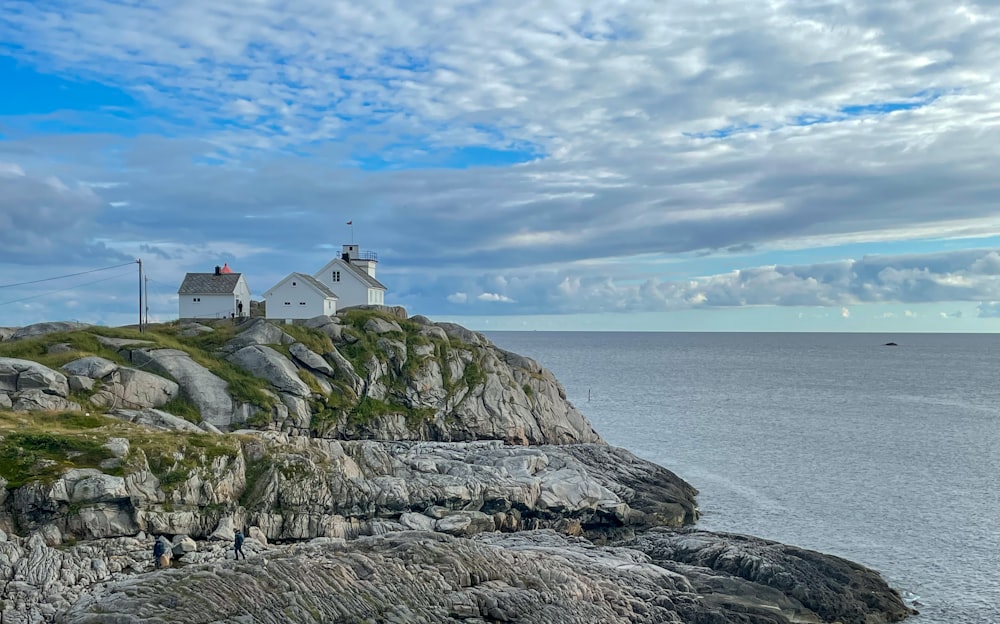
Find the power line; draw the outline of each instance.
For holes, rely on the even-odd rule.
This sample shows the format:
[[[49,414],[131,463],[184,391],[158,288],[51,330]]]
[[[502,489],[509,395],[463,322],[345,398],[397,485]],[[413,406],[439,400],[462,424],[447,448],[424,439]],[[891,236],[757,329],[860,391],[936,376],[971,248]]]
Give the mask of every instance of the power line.
[[[8,288],[27,285],[56,280],[92,273],[131,265],[136,263],[132,260],[131,262],[105,267],[69,274],[41,279],[17,283],[0,285],[0,288]]]
[[[81,287],[108,281],[126,275],[124,272],[112,276],[68,287],[47,292],[18,299],[2,302],[0,302],[0,306],[21,302],[75,289]],[[134,263],[126,263],[130,265]]]

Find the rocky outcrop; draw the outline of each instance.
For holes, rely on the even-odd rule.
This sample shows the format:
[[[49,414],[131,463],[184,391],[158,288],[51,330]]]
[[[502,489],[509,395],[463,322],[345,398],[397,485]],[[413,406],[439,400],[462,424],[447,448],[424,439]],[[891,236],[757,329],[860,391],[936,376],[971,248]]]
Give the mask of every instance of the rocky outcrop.
[[[91,326],[83,323],[64,321],[60,322],[51,322],[39,323],[15,329],[4,340],[8,340],[12,341],[41,336],[53,333],[70,332],[84,329]]]
[[[371,532],[386,522],[422,527],[464,536],[483,531],[512,531],[550,527],[603,540],[627,535],[649,526],[681,526],[695,521],[695,489],[669,471],[620,449],[601,444],[538,447],[508,446],[498,441],[455,443],[348,441],[326,440],[247,431],[231,455],[207,456],[195,465],[185,457],[186,468],[161,465],[158,479],[146,456],[126,443],[108,447],[115,460],[107,466],[129,466],[124,477],[105,475],[119,496],[73,494],[81,475],[97,478],[98,470],[71,471],[50,486],[31,484],[13,490],[9,525],[33,529],[52,524],[64,536],[82,540],[111,536],[128,536],[138,529],[203,538],[209,536],[224,515],[258,527],[270,540],[298,540],[319,537],[350,537]],[[116,414],[135,423],[209,436],[187,421],[172,422],[163,412],[119,410]],[[206,445],[191,438],[189,454]]]
[[[858,564],[833,556],[748,536],[689,530],[681,532],[657,529],[627,542],[626,546],[646,552],[656,564],[687,576],[695,590],[708,596],[708,601],[719,606],[744,603],[760,604],[773,596],[774,608],[787,614],[790,620],[804,612],[815,614],[820,621],[866,624],[873,622],[895,622],[917,612],[904,605],[898,593],[886,590],[885,581],[876,573]]]
[[[419,530],[361,538],[351,541],[320,539],[289,547],[264,548],[248,539],[249,561],[225,561],[226,551],[207,543],[198,561],[179,570],[116,578],[101,564],[89,563],[75,548],[57,555],[38,541],[28,544],[43,570],[51,570],[57,560],[67,571],[79,570],[83,578],[107,580],[81,593],[78,585],[57,581],[54,602],[43,606],[58,609],[73,598],[60,620],[78,624],[182,621],[192,623],[239,622],[250,612],[255,623],[356,621],[413,622],[500,621],[551,624],[584,622],[657,623],[661,622],[778,624],[830,621],[785,591],[704,567],[679,565],[659,561],[638,546],[596,547],[587,541],[546,531],[511,534],[481,534],[472,540]],[[861,600],[850,590],[853,584],[867,585],[867,575],[853,570],[829,581],[839,592],[840,611],[852,613],[838,620],[843,624],[872,624],[897,621],[911,612],[883,583],[874,588],[878,599]],[[151,565],[135,559],[135,549],[144,543],[122,540],[112,545],[121,565],[142,569]],[[787,577],[791,586],[804,583],[793,559],[774,560],[772,574]],[[704,585],[705,574],[715,574],[718,581],[711,589]],[[672,539],[666,533],[651,537],[652,547],[658,539]]]
[[[250,416],[253,410],[247,405],[235,400],[229,392],[227,382],[196,362],[185,352],[173,349],[131,348],[126,347],[125,351],[132,362],[148,370],[156,371],[168,375],[180,385],[183,393],[197,408],[204,420],[215,426],[227,429],[234,423],[244,423]]]
[[[280,392],[286,393],[301,397],[307,397],[311,393],[308,385],[299,378],[296,366],[286,357],[268,346],[252,345],[240,349],[231,355],[227,359],[255,376],[266,380],[270,383]]]
[[[69,395],[69,382],[65,375],[32,361],[23,359],[0,357],[0,407],[5,407],[19,411],[52,411],[68,409],[80,409],[80,405],[66,399]]]

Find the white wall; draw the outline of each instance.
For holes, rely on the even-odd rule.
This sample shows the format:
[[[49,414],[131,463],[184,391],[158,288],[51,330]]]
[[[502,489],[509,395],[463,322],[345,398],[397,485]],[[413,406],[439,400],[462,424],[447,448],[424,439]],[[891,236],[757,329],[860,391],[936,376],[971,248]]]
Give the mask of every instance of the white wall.
[[[190,318],[205,319],[228,318],[236,311],[236,298],[234,294],[214,295],[190,295],[184,294],[179,296],[179,318]],[[249,293],[247,293],[246,303],[244,305],[244,313],[249,315]]]
[[[293,278],[286,281],[270,291],[265,295],[267,319],[307,319],[322,315],[334,315],[336,311],[336,300],[328,299],[303,282]]]
[[[368,286],[361,279],[352,273],[352,269],[348,267],[341,261],[337,261],[329,268],[313,276],[332,290],[338,297],[337,304],[340,309],[353,306],[369,304],[368,295]],[[333,272],[339,272],[341,281],[333,281]]]

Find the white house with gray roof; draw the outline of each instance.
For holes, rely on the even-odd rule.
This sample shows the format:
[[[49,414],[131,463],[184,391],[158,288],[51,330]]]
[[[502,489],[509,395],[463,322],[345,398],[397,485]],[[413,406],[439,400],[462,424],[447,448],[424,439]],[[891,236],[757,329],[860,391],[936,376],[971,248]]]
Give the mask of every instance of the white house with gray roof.
[[[337,294],[339,308],[343,308],[361,305],[384,305],[384,295],[387,288],[374,277],[378,260],[375,252],[361,252],[356,244],[343,245],[341,257],[334,259],[313,275],[316,279]]]
[[[305,274],[292,272],[265,293],[266,311],[266,319],[286,320],[307,319],[322,315],[332,316],[336,314],[338,297],[332,290],[315,278]]]
[[[232,316],[249,316],[251,294],[247,282],[242,273],[232,272],[227,265],[223,267],[216,267],[214,273],[187,273],[178,291],[179,319],[213,319],[228,318]]]

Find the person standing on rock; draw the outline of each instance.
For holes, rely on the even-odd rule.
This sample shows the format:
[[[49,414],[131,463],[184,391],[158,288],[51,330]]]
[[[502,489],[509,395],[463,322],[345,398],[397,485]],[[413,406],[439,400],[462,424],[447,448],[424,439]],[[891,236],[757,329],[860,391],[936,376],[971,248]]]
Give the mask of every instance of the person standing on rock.
[[[166,547],[162,539],[157,537],[154,541],[153,553],[154,557],[154,569],[161,569],[163,559],[166,552]]]
[[[245,561],[246,557],[242,550],[242,546],[244,542],[244,535],[242,529],[238,529],[235,534],[234,543],[234,558],[238,560],[240,555],[243,555],[243,558]]]

